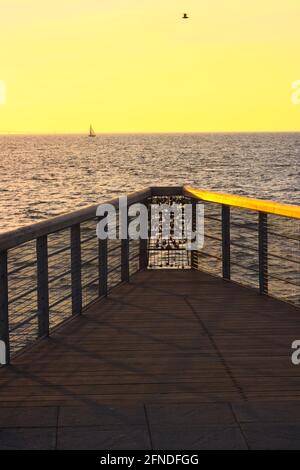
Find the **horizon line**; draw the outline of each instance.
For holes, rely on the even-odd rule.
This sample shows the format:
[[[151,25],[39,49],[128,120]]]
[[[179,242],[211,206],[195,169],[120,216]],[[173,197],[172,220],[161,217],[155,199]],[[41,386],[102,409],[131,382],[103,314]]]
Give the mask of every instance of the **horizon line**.
[[[118,131],[96,132],[96,136],[107,135],[176,135],[180,134],[182,135],[205,134],[291,134],[300,133],[300,129],[298,130],[261,130],[227,131],[223,130],[215,131],[217,130],[195,131]],[[19,135],[36,136],[75,135],[79,135],[88,136],[88,132],[43,132],[21,131],[0,131],[0,136],[17,136]]]

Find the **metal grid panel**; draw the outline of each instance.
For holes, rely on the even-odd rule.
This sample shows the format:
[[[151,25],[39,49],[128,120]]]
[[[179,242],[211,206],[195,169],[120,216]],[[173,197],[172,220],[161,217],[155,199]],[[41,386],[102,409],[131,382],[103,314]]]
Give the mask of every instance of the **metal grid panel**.
[[[99,297],[99,243],[96,234],[96,228],[97,220],[93,218],[93,220],[85,222],[81,224],[81,268],[82,290],[82,300],[83,306],[84,308]]]
[[[72,294],[71,271],[71,261],[70,238],[70,229],[65,229],[48,236],[48,258],[49,280],[49,312],[50,310],[49,320],[50,330],[72,315]]]
[[[10,344],[11,354],[15,354],[33,341],[38,338],[38,328],[37,285],[36,241],[33,240],[8,251],[8,274],[9,318]]]
[[[231,261],[231,280],[250,287],[259,289],[259,262],[258,239],[258,213],[253,211],[249,211],[242,209],[231,207],[230,212],[230,228],[231,250],[230,263]]]
[[[157,229],[157,233],[154,237],[151,233],[148,244],[148,269],[187,269],[191,268],[191,252],[187,250],[187,244],[188,240],[186,238],[176,239],[174,235],[174,215],[171,213],[170,224],[170,235],[168,238],[164,238],[162,232],[162,218],[161,214],[157,220],[151,217],[151,223],[156,225]],[[182,217],[184,217],[184,206],[191,203],[191,199],[184,196],[153,196],[148,202],[148,204],[164,204],[172,207],[175,204],[181,206],[182,213]]]
[[[121,282],[121,240],[108,240],[108,290],[110,290]]]
[[[290,302],[300,307],[300,221],[296,219],[291,219],[283,217],[279,217],[274,215],[268,215],[268,288],[269,294],[280,299]]]
[[[196,269],[211,273],[220,276],[222,275],[222,230],[221,209],[221,205],[202,201],[201,202],[204,206],[204,244],[202,249],[193,253],[193,267]]]
[[[140,240],[130,240],[129,243],[129,274],[130,276],[136,273],[140,268]]]

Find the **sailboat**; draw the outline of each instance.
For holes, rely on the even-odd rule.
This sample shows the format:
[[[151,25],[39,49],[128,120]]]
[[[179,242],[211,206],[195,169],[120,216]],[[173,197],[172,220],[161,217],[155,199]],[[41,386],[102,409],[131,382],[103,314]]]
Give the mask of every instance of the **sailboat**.
[[[91,124],[90,127],[89,137],[96,137],[96,134]]]

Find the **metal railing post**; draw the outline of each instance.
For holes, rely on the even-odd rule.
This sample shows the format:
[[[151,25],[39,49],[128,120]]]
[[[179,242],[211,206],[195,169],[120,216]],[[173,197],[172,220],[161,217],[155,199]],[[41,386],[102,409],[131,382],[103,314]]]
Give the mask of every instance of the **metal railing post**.
[[[108,269],[107,265],[108,259],[107,253],[108,253],[107,249],[108,243],[107,239],[103,239],[105,240],[99,240],[98,242],[99,264],[99,297],[106,296],[107,294],[108,278],[107,280],[108,273]]]
[[[259,272],[259,290],[261,295],[268,294],[268,218],[267,213],[259,212]]]
[[[126,239],[122,239],[121,242],[121,280],[124,282],[129,282],[129,242],[128,238]]]
[[[144,200],[140,202],[143,204],[147,207],[148,211],[148,220],[147,218],[148,224],[148,235],[147,239],[144,239],[140,238],[139,245],[139,270],[143,270],[147,269],[148,265],[148,241],[150,233],[150,229],[151,217],[149,211],[149,205],[147,200]]]
[[[129,247],[128,226],[128,219],[127,217],[126,224],[126,239],[121,239],[121,281],[124,282],[129,282]],[[125,221],[122,222],[125,223]]]
[[[81,314],[82,310],[82,293],[81,270],[81,245],[80,224],[76,224],[71,227],[71,271],[72,293],[72,314],[75,315]]]
[[[0,252],[0,342],[1,342],[0,346],[2,354],[1,353],[0,360],[2,365],[9,364],[10,362],[10,353],[9,330],[8,301],[8,270],[7,266],[8,262],[7,255],[7,250]]]
[[[229,281],[231,277],[230,254],[230,206],[222,204],[222,256],[223,274],[223,278]]]
[[[192,199],[192,229],[193,233],[195,233],[197,226],[197,219],[196,221],[197,213],[197,201],[194,199]],[[191,253],[191,268],[194,269],[198,269],[198,253],[196,250],[192,250]]]
[[[49,297],[48,274],[48,249],[47,236],[45,235],[37,238],[36,242],[37,260],[37,290],[38,312],[38,325],[39,337],[49,336]]]
[[[139,269],[142,270],[146,269],[148,265],[148,257],[147,255],[148,241],[144,239],[140,239],[139,252]]]

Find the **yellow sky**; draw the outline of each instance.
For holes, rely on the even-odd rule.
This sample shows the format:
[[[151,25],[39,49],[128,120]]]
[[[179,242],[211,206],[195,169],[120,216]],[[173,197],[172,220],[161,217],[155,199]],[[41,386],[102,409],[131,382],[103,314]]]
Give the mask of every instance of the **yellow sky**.
[[[291,103],[292,82],[300,78],[300,0],[0,0],[0,79],[5,83],[6,95],[5,104],[0,105],[0,132],[29,132],[33,133],[70,132],[86,132],[91,121],[97,132],[258,131],[300,130],[300,107]],[[184,10],[191,14],[188,21],[180,20]]]

